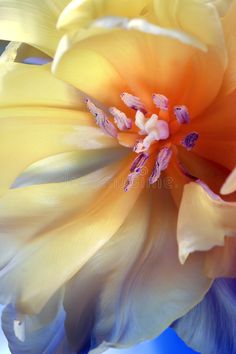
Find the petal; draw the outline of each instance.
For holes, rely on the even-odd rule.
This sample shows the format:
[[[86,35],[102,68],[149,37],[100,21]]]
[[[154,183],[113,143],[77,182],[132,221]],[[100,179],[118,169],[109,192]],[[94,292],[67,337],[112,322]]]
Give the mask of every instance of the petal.
[[[48,157],[33,164],[20,175],[17,178],[12,185],[11,188],[19,188],[31,185],[61,182],[69,181],[81,177],[99,169],[116,161],[127,155],[126,149],[115,148],[113,149],[86,150],[69,152]]]
[[[222,20],[222,25],[224,30],[226,41],[226,45],[228,53],[228,63],[226,71],[224,75],[224,78],[222,86],[221,93],[224,96],[229,94],[236,89],[236,67],[234,57],[235,59],[236,53],[236,26],[235,21],[236,1],[234,0],[233,0],[229,9],[225,16]]]
[[[163,331],[172,321],[188,311],[195,303],[201,300],[210,285],[209,280],[203,274],[203,265],[201,257],[194,257],[184,266],[180,265],[177,255],[177,246],[175,236],[177,210],[167,190],[153,189],[142,194],[123,225],[108,243],[97,252],[68,285],[66,290],[65,307],[67,314],[66,326],[69,339],[73,344],[75,350],[81,350],[86,343],[91,339],[92,347],[91,353],[98,353],[110,346],[115,347],[131,346],[138,342],[155,337]]]
[[[168,1],[162,0],[154,0],[153,3],[157,23],[164,27],[180,29],[196,37],[201,41],[209,46],[217,47],[219,51],[222,50],[222,54],[224,54],[224,38],[218,11],[213,1],[197,0],[184,0],[178,1],[172,0]],[[201,19],[201,26],[199,26],[199,19]]]
[[[236,203],[225,202],[211,191],[202,183],[198,183],[192,182],[185,186],[179,212],[178,220],[177,235],[179,250],[179,258],[183,264],[191,252],[211,250],[214,246],[224,246],[225,236],[236,236],[236,222],[235,217],[236,207]]]
[[[216,246],[206,254],[205,265],[205,272],[209,277],[213,279],[217,277],[236,277],[236,239],[233,237],[225,237],[224,247]]]
[[[225,353],[230,354],[234,354],[236,351],[235,324],[236,320],[236,308],[235,304],[236,288],[235,279],[217,279],[214,283],[202,302],[195,307],[185,316],[173,324],[173,327],[182,338],[190,347],[203,354],[220,354]]]
[[[0,104],[1,108],[0,117],[1,126],[0,135],[0,164],[5,167],[1,174],[0,194],[10,187],[19,174],[20,174],[33,163],[44,158],[57,154],[84,149],[92,149],[104,147],[109,147],[109,141],[114,147],[115,140],[105,136],[99,129],[95,127],[95,123],[88,113],[84,113],[80,111],[80,107],[83,107],[78,92],[53,77],[48,68],[23,65],[10,63],[2,66],[2,70],[6,70],[5,74],[3,73],[2,81],[1,100]]]
[[[185,126],[181,127],[181,133],[179,136],[179,141],[190,131],[195,131],[199,133],[199,138],[195,147],[194,152],[207,159],[223,166],[230,171],[236,166],[236,122],[235,118],[236,100],[235,102],[236,94],[236,90],[228,96],[215,101],[204,113],[192,121],[189,127]]]
[[[54,189],[55,193],[54,199],[43,193],[43,188],[48,185],[42,185],[12,190],[5,196],[6,200],[3,204],[3,208],[6,208],[8,194],[12,196],[13,202],[5,213],[5,220],[2,224],[2,240],[8,240],[8,256],[10,256],[0,273],[0,297],[2,302],[15,301],[19,310],[28,313],[36,313],[40,311],[55,291],[59,288],[81,268],[95,252],[109,240],[121,225],[134,204],[143,187],[142,182],[126,194],[123,189],[127,177],[131,161],[130,159],[117,168],[111,167],[110,172],[106,170],[102,172],[103,176],[94,174],[74,181],[55,185]],[[99,185],[99,179],[102,180],[97,194],[90,190],[92,185]],[[53,211],[42,224],[42,214],[47,215],[47,207]],[[116,175],[115,179],[109,180],[114,168]],[[6,258],[6,246],[1,247]],[[17,193],[21,193],[22,198],[17,197]],[[19,202],[22,206],[19,210],[17,206]],[[19,212],[21,217],[15,217]],[[55,198],[59,193],[59,199]],[[20,225],[17,226],[17,219]],[[24,243],[19,245],[19,241]]]
[[[43,353],[48,354],[57,353],[58,347],[63,347],[63,353],[72,354],[68,347],[68,343],[66,341],[64,326],[65,313],[61,304],[55,304],[55,299],[53,298],[39,315],[35,316],[23,316],[16,311],[12,305],[8,305],[3,311],[2,316],[2,327],[5,335],[8,341],[10,350],[12,354],[23,354],[28,353],[41,354]],[[45,323],[44,318],[46,314],[48,318],[48,312],[53,317]],[[20,323],[18,326],[22,328],[17,329],[17,318]],[[54,315],[54,309],[52,314],[52,310],[53,307],[56,311]],[[20,330],[22,333],[22,338],[20,335]]]
[[[56,24],[58,16],[64,7],[68,4],[69,0],[19,0],[21,1],[13,0],[6,1],[2,0],[0,2],[0,38],[5,40],[21,42],[27,43],[38,48],[48,54],[53,56],[58,42],[62,33],[56,30]]]
[[[221,194],[225,195],[230,194],[236,191],[236,168],[234,168],[234,169],[228,177],[223,185],[221,189]]]
[[[68,30],[69,29],[79,29],[87,26],[93,21],[98,18],[108,16],[127,17],[131,18],[140,16],[140,15],[145,7],[149,2],[149,0],[138,0],[130,2],[127,7],[127,0],[82,0],[72,0],[60,15],[57,25],[59,29],[60,28]]]
[[[53,72],[60,78],[70,83],[106,105],[121,107],[120,94],[124,92],[128,92],[140,98],[150,110],[154,109],[152,98],[153,92],[160,92],[169,97],[172,104],[182,103],[189,107],[191,116],[194,116],[208,106],[219,90],[224,69],[224,65],[211,49],[205,53],[193,47],[184,44],[177,40],[162,35],[158,36],[142,33],[132,30],[113,30],[81,40],[81,34],[64,36],[59,45],[53,66]],[[194,87],[191,82],[195,82]]]

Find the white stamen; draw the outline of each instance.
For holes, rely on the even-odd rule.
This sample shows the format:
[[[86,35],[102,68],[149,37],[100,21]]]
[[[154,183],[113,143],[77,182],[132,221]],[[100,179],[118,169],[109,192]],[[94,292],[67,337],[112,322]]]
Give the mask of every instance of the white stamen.
[[[167,122],[163,120],[159,120],[157,115],[153,114],[149,119],[145,119],[144,115],[139,111],[137,111],[136,116],[135,123],[138,128],[141,129],[139,133],[141,135],[146,135],[146,136],[143,141],[139,141],[134,148],[134,151],[137,153],[143,152],[148,150],[153,142],[156,141],[168,139],[170,133],[169,131],[169,127]]]
[[[145,135],[146,133],[145,128],[145,124],[147,120],[142,112],[138,110],[136,113],[135,118],[135,124],[140,130],[139,134],[141,135]]]
[[[139,110],[145,114],[147,113],[147,111],[144,105],[139,98],[130,94],[125,92],[126,93],[122,93],[120,97],[127,107],[131,108],[135,110]]]
[[[127,118],[126,114],[114,107],[111,107],[109,110],[109,112],[113,115],[114,119],[115,122],[117,126],[121,131],[125,131],[126,130],[131,129],[132,125],[132,120],[128,118]]]

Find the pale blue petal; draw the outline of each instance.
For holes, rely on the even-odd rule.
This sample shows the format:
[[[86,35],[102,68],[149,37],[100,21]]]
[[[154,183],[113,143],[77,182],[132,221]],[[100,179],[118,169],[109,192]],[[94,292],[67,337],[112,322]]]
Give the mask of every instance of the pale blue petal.
[[[217,279],[208,293],[202,302],[195,307],[185,316],[173,324],[173,327],[188,345],[202,354],[236,354],[236,279]]]
[[[25,316],[23,321],[24,325],[24,337],[20,338],[19,334],[14,329],[14,321],[19,318],[19,314],[12,305],[7,305],[2,312],[2,329],[8,341],[9,348],[12,354],[61,354],[74,354],[69,349],[67,340],[65,335],[64,324],[65,314],[62,307],[53,320],[53,321],[43,326],[38,326],[38,320],[37,316]]]

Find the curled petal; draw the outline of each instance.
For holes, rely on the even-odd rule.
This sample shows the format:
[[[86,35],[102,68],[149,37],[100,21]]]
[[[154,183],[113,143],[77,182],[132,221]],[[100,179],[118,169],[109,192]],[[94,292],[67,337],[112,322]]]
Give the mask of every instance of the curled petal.
[[[224,246],[225,240],[225,236],[231,237],[236,236],[236,220],[235,216],[236,210],[236,203],[225,202],[215,194],[203,183],[199,183],[191,182],[185,186],[179,212],[177,234],[179,249],[179,256],[181,263],[184,263],[190,253],[197,251],[207,251],[216,246]]]

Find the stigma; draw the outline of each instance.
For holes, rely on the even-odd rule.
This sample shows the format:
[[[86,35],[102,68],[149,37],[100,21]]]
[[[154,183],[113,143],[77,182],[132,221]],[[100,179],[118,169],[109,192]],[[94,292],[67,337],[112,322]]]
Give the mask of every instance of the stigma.
[[[173,105],[165,95],[157,93],[152,94],[153,105],[155,108],[150,111],[140,98],[124,91],[120,96],[124,108],[118,107],[108,107],[106,111],[97,106],[94,102],[87,98],[85,102],[90,113],[94,116],[96,123],[102,130],[106,134],[118,140],[119,144],[132,149],[133,153],[137,154],[130,168],[124,188],[127,193],[134,184],[136,179],[143,175],[142,172],[148,162],[147,174],[145,172],[145,178],[148,173],[148,184],[152,185],[157,182],[163,172],[167,169],[173,153],[173,146],[172,137],[180,130],[182,125],[190,124],[191,120],[188,108],[184,105]],[[200,135],[196,132],[190,132],[179,143],[188,151],[192,150],[197,143]]]

